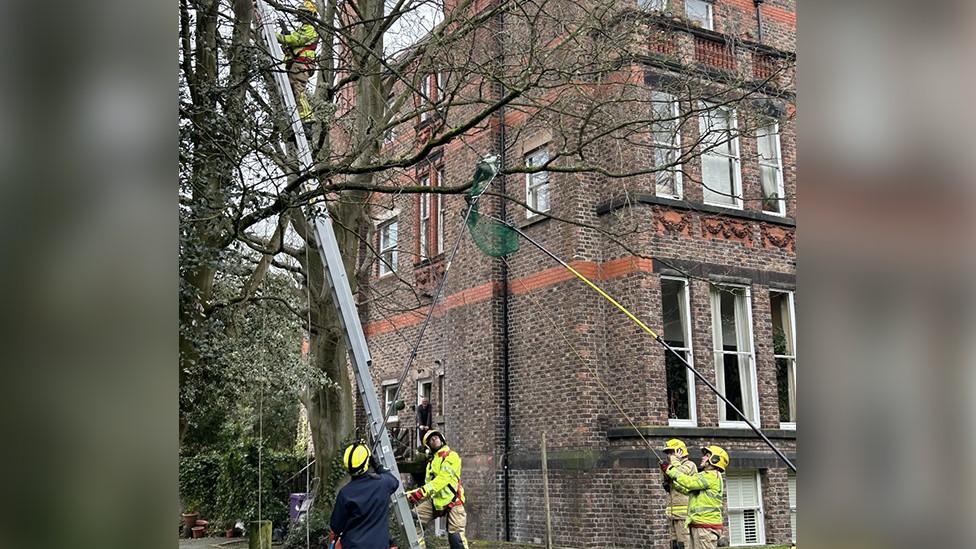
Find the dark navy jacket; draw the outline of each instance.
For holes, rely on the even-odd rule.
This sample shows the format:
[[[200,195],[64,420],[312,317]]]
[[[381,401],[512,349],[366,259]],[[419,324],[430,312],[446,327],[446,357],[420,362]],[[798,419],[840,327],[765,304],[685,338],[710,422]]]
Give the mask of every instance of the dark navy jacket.
[[[365,474],[352,480],[340,490],[331,516],[330,527],[335,534],[340,536],[342,549],[390,549],[390,537],[388,527],[388,514],[391,495],[400,487],[400,481],[390,472],[384,469],[378,474]]]

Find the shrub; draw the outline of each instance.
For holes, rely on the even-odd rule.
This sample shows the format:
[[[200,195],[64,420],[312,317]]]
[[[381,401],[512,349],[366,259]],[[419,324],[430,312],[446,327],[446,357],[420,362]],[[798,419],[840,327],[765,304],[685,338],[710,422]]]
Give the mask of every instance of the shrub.
[[[187,510],[197,511],[220,531],[227,524],[240,519],[247,523],[258,518],[258,444],[248,439],[220,453],[210,452],[180,457],[180,496]],[[304,457],[288,452],[264,449],[261,458],[261,518],[272,521],[276,526],[285,524],[288,517],[289,488],[287,480],[305,465]]]

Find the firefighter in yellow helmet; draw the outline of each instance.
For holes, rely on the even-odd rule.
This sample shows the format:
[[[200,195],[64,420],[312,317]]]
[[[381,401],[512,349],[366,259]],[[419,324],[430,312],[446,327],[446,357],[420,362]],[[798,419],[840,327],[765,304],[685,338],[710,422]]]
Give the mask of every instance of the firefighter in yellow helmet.
[[[306,92],[308,82],[315,69],[316,51],[319,39],[318,33],[312,23],[316,18],[318,11],[314,0],[305,0],[299,12],[300,23],[296,30],[289,33],[282,23],[282,34],[277,34],[277,39],[285,53],[286,68],[300,116],[303,121],[309,120],[312,116],[312,110]]]
[[[343,466],[352,478],[338,493],[330,520],[330,541],[340,540],[335,545],[348,549],[371,549],[390,546],[390,538],[388,529],[390,496],[400,488],[400,480],[388,470],[382,467],[373,457],[367,446],[361,443],[356,443],[347,447],[343,454]],[[371,465],[375,471],[368,471]]]
[[[718,547],[718,542],[724,527],[722,509],[724,482],[723,474],[728,466],[730,458],[727,452],[719,446],[712,445],[702,448],[701,472],[691,475],[683,474],[676,465],[670,465],[666,471],[675,488],[689,496],[687,523],[690,529],[691,549],[713,549]]]
[[[685,549],[690,547],[690,537],[687,523],[689,498],[686,492],[682,492],[674,483],[669,476],[665,475],[664,482],[664,487],[668,494],[668,503],[665,512],[671,525],[672,549]],[[667,456],[667,460],[661,463],[662,471],[666,472],[669,467],[674,466],[678,472],[689,476],[697,474],[698,470],[695,464],[688,456],[688,450],[684,442],[678,439],[670,439],[665,444],[663,451]]]
[[[407,498],[412,504],[416,504],[416,511],[421,522],[425,525],[436,517],[447,516],[447,522],[449,549],[467,549],[468,545],[465,537],[466,515],[464,507],[465,496],[461,483],[461,457],[448,447],[442,433],[434,429],[427,431],[423,438],[423,443],[433,454],[426,467],[425,484],[421,487],[408,493]]]

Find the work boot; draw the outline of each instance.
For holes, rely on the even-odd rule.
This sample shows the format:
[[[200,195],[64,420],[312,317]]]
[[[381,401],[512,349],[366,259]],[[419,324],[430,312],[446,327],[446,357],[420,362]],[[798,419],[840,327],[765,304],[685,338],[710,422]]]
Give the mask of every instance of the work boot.
[[[467,545],[461,533],[456,532],[448,535],[449,547],[451,549],[468,549]]]

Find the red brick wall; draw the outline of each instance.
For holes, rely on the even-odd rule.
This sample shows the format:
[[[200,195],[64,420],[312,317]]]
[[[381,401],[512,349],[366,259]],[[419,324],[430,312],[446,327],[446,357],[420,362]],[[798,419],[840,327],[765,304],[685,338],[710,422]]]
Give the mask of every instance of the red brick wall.
[[[625,452],[644,448],[639,439],[610,437],[612,429],[627,426],[627,416],[640,426],[666,429],[649,438],[660,447],[668,435],[663,349],[615,309],[524,240],[521,249],[509,258],[508,378],[510,417],[510,535],[516,542],[545,537],[539,450],[542,432],[547,434],[551,465],[549,481],[556,545],[579,547],[667,547],[667,525],[663,517],[664,495],[654,460],[641,465],[620,457]],[[619,234],[626,250],[594,229],[552,220],[527,222],[521,207],[509,206],[508,216],[534,239],[587,274],[655,330],[661,327],[660,278],[651,259],[634,258],[634,252],[663,261],[688,261],[723,268],[790,277],[797,270],[793,225],[731,212],[716,213],[702,210],[697,159],[684,166],[686,207],[639,203],[600,215],[597,206],[624,192],[653,194],[653,176],[611,180],[597,175],[551,174],[553,214]],[[413,428],[417,379],[434,378],[434,416],[442,416],[449,444],[462,455],[469,538],[504,537],[504,338],[502,261],[483,256],[467,236],[462,236],[460,252],[450,271],[448,284],[400,394],[409,407],[400,413],[400,424]],[[416,197],[380,198],[399,210],[400,255],[397,276],[374,280],[361,308],[374,360],[373,382],[398,377],[430,301],[413,293],[418,274],[445,261],[443,257],[415,266]],[[509,114],[505,150],[498,148],[499,125],[486,121],[462,143],[448,145],[441,157],[447,185],[455,185],[470,177],[479,153],[504,153],[507,166],[521,165],[524,145],[546,130],[530,116]],[[757,278],[752,282],[752,310],[761,424],[771,430],[779,426],[767,285]],[[769,461],[761,470],[767,542],[786,542],[790,535],[786,469]],[[690,285],[695,366],[714,382],[709,281],[694,279]],[[795,44],[795,0],[771,0],[764,3],[763,43],[789,51]],[[715,15],[718,32],[756,33],[752,0],[717,0]],[[780,124],[788,219],[796,218],[795,132],[792,117]],[[760,441],[717,430],[714,435],[685,437],[690,449],[717,442],[734,455],[772,455]],[[759,180],[754,138],[741,137],[743,190],[748,197],[759,194]],[[717,428],[718,403],[705,384],[696,386],[699,428]],[[464,202],[461,196],[447,196],[444,245],[448,253],[458,235]],[[640,149],[599,150],[605,161],[628,165],[650,161]],[[497,179],[491,188],[524,199],[524,174]],[[752,76],[751,51],[737,51],[737,71]],[[436,373],[445,373],[447,404],[437,401]],[[697,139],[697,120],[685,123],[683,144]],[[498,213],[501,200],[485,195],[481,207]],[[786,452],[796,453],[795,437],[775,439]],[[760,203],[746,202],[745,212],[759,213]],[[399,135],[396,147],[415,139],[416,135]],[[624,411],[612,403],[600,384],[606,385]],[[693,44],[686,35],[676,42],[687,50]]]

